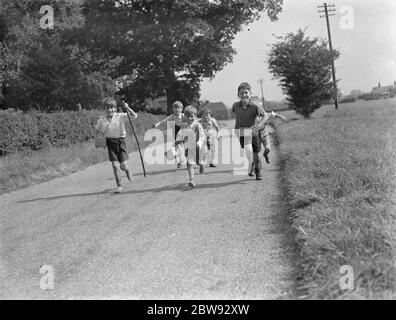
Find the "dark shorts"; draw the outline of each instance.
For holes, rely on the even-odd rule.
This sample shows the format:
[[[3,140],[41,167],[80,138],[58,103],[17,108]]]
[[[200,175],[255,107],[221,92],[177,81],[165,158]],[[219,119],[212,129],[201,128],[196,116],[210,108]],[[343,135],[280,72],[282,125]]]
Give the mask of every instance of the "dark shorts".
[[[125,138],[107,138],[106,141],[107,144],[109,161],[113,162],[117,161],[120,163],[122,163],[128,160],[129,158],[126,145]]]
[[[258,153],[261,152],[261,140],[259,135],[257,133],[256,135],[252,135],[252,148],[254,153]],[[244,136],[240,136],[239,139],[241,147],[242,148],[244,148]]]

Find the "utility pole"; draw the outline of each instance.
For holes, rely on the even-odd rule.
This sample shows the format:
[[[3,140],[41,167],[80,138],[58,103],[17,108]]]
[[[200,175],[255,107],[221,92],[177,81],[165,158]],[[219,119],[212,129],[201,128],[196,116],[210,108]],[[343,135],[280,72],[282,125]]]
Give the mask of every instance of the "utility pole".
[[[261,87],[262,99],[262,106],[264,109],[265,98],[264,100],[263,85],[264,81],[265,80],[261,79],[257,82],[259,83]]]
[[[325,3],[322,5],[317,7],[320,9],[324,9],[324,12],[323,10],[317,11],[320,13],[325,13],[325,16],[320,16],[322,19],[322,17],[326,17],[327,26],[328,36],[330,51],[332,52],[333,50],[332,45],[331,34],[330,29],[329,16],[333,16],[336,14],[329,14],[329,12],[336,12],[334,3],[333,5],[329,5]],[[334,92],[334,96],[335,108],[338,109],[338,91],[336,81],[334,59],[332,59],[332,73]]]

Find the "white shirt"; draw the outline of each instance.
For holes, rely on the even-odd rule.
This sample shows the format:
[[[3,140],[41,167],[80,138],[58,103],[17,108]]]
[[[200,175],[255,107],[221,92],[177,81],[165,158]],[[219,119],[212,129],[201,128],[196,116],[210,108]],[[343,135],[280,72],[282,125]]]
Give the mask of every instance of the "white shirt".
[[[97,130],[103,133],[106,138],[122,138],[126,136],[125,122],[127,119],[127,113],[115,113],[110,121],[110,123],[106,118],[106,116],[101,116],[98,121],[96,127]]]
[[[181,129],[178,133],[176,139],[176,141],[184,141],[185,137],[189,137],[189,132],[193,131],[195,135],[197,144],[199,148],[201,148],[205,141],[206,136],[201,124],[196,120],[191,124],[183,123]]]

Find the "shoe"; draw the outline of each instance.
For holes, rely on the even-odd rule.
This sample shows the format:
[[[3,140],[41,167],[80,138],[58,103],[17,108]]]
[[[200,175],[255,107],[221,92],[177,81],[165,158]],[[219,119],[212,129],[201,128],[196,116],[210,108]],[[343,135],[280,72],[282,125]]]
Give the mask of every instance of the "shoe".
[[[177,168],[182,168],[182,164],[180,163],[178,163],[177,166]]]
[[[268,156],[269,152],[270,151],[265,150],[267,151],[264,151],[263,155],[265,159],[267,164],[270,164],[269,155]]]
[[[215,167],[217,166],[213,164],[210,164],[209,166],[214,168]]]
[[[200,174],[204,173],[204,166],[203,165],[199,165],[199,172]]]
[[[118,193],[122,193],[123,189],[123,188],[124,187],[121,186],[117,187],[117,189],[113,192]]]
[[[194,188],[195,188],[196,185],[195,182],[191,181],[189,181],[188,184],[189,187]]]
[[[262,180],[261,170],[259,169],[255,169],[256,180]]]

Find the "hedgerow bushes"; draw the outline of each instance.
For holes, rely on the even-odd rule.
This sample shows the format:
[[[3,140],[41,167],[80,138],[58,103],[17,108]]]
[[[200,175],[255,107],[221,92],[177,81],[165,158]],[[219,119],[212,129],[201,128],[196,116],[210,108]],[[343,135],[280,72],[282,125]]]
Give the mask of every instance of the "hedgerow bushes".
[[[90,140],[94,137],[94,128],[100,115],[102,115],[104,111],[93,110],[87,111],[85,110],[80,112],[72,112],[46,113],[32,112],[28,113],[4,111],[0,111],[0,156],[12,154],[16,152],[33,150],[34,151],[44,149],[50,147],[63,147]],[[159,116],[143,113],[139,113],[139,117],[133,121],[135,130],[138,135],[142,134],[158,120]],[[131,129],[129,124],[125,126],[129,134],[131,134]]]
[[[94,126],[100,114],[98,111],[67,112],[51,113],[41,113],[35,112],[27,113],[2,111],[0,114],[0,156],[2,156],[20,151],[33,150],[39,150],[48,147],[58,147],[65,146],[92,139],[94,135]]]

